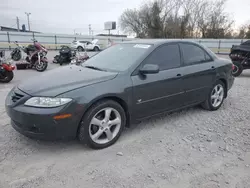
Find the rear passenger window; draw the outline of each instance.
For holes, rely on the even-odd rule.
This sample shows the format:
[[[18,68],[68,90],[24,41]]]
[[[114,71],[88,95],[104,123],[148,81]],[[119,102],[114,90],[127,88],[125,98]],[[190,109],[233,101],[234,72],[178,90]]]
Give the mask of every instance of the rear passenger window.
[[[180,54],[179,47],[177,44],[170,44],[162,46],[161,46],[154,50],[150,55],[145,61],[145,64],[156,64],[159,66],[160,70],[165,70],[180,67],[181,62],[180,58]]]
[[[183,54],[184,64],[187,65],[196,64],[204,62],[211,61],[211,59],[209,55],[208,55],[206,51],[205,51],[201,48],[195,45],[191,44],[181,44],[181,49]]]

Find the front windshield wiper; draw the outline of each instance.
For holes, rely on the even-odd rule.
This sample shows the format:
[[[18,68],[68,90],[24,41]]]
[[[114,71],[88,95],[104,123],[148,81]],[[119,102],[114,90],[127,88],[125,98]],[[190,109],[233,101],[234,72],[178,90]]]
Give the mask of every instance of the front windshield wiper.
[[[93,66],[88,65],[84,66],[84,67],[96,70],[103,71],[107,71],[105,70],[101,68],[100,68]]]

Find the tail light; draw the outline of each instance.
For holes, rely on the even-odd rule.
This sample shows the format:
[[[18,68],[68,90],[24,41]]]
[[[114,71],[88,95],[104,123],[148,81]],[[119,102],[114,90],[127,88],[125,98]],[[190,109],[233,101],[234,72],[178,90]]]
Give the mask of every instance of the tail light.
[[[232,65],[232,70],[236,69],[235,68],[235,65],[233,63]]]

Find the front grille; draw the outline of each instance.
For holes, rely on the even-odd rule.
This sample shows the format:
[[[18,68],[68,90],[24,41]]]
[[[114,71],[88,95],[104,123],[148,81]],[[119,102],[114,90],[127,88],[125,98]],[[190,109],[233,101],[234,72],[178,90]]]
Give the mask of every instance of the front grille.
[[[25,96],[21,94],[16,92],[13,92],[11,98],[11,99],[13,102],[17,102],[19,100],[23,97]]]

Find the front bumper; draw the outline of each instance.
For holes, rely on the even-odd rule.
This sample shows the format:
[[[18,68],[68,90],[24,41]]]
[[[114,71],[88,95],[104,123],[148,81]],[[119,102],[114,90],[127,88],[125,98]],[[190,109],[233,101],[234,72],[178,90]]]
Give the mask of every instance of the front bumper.
[[[28,107],[23,105],[27,98],[31,98],[28,95],[19,90],[13,92],[17,92],[18,92],[19,96],[23,96],[18,100],[14,102],[12,101],[13,93],[11,91],[6,98],[5,105],[6,111],[8,115],[11,119],[11,124],[14,129],[20,133],[26,136],[39,139],[46,140],[71,139],[76,137],[78,126],[81,118],[80,113],[78,114],[76,110],[76,103],[71,103],[65,106],[54,108],[42,108]],[[72,116],[64,119],[56,120],[53,117],[57,115],[61,115],[62,114],[72,114]]]

